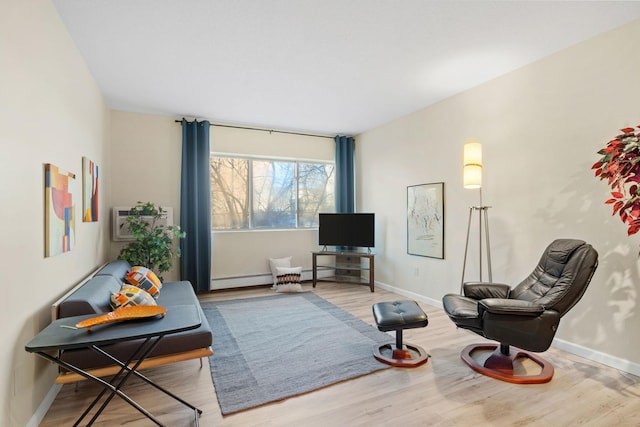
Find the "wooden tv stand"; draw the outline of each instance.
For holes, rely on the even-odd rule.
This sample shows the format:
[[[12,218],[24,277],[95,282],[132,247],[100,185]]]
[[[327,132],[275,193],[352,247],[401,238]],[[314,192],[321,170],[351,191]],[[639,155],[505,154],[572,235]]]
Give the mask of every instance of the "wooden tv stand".
[[[315,289],[317,281],[328,281],[352,283],[368,285],[371,292],[374,292],[374,254],[361,252],[329,251],[312,252],[313,263],[312,272],[313,274],[312,285]],[[318,278],[318,268],[325,269],[334,269],[334,276],[321,279]],[[334,258],[318,265],[318,257],[322,256]],[[363,277],[363,272],[367,274],[367,277]],[[367,260],[363,264],[363,258]]]

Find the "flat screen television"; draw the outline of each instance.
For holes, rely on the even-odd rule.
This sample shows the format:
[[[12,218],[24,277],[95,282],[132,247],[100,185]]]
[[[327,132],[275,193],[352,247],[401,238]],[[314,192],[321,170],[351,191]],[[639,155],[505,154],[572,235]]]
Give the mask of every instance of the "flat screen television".
[[[375,213],[319,213],[319,245],[328,246],[363,247],[371,248],[375,246]]]

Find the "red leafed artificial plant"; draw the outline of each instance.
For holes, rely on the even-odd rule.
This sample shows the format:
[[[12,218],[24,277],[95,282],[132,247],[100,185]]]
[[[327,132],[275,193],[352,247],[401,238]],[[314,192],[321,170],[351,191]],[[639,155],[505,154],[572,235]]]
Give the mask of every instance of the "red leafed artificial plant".
[[[595,170],[595,176],[604,181],[606,180],[611,189],[611,198],[604,203],[613,205],[613,215],[619,214],[620,218],[628,227],[627,233],[630,236],[640,231],[640,131],[630,127],[621,129],[621,133],[608,143],[606,147],[597,152],[603,157],[591,167]]]

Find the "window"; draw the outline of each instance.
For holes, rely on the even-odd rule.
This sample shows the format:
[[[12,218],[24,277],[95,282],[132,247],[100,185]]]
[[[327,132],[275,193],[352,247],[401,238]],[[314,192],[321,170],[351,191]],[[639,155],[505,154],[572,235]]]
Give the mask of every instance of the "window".
[[[318,227],[318,212],[335,212],[334,187],[334,164],[330,163],[255,158],[241,158],[216,155],[211,157],[210,166],[211,176],[212,214],[212,226],[214,230],[303,228]]]
[[[210,157],[212,224],[213,229],[243,229],[249,227],[249,198],[248,194],[249,176],[249,160],[223,157]]]
[[[323,163],[298,163],[298,227],[318,227],[318,212],[324,212],[330,213],[335,211],[335,196],[334,173],[335,165]]]

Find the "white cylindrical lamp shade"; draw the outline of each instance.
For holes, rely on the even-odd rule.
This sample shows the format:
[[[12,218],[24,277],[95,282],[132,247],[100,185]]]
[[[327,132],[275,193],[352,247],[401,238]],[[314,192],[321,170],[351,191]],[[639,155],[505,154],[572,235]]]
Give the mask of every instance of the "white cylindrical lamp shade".
[[[474,189],[472,188],[480,188],[482,184],[482,150],[481,145],[478,141],[472,140],[464,143],[464,158],[463,181],[464,188]]]

